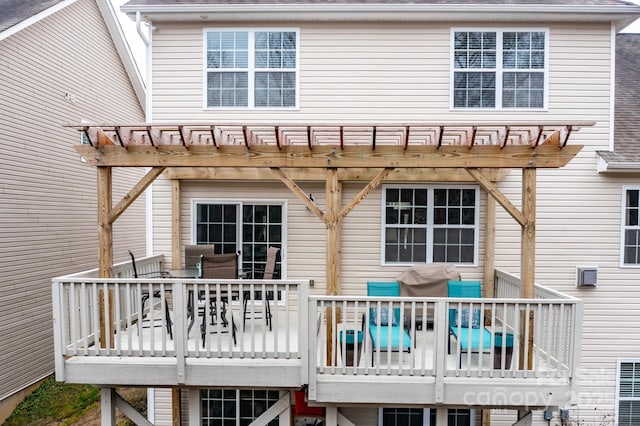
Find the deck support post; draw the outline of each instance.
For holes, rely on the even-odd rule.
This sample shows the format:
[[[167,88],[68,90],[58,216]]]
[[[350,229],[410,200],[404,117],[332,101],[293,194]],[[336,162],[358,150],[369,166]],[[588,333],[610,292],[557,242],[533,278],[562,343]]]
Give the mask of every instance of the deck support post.
[[[330,405],[326,407],[326,413],[325,422],[326,426],[338,426],[338,411],[337,406],[333,405]]]
[[[341,249],[341,224],[339,214],[341,207],[342,184],[338,179],[338,173],[336,168],[327,168],[326,190],[326,209],[325,213],[326,235],[326,295],[336,295],[340,294],[340,272],[341,261],[340,257]],[[327,313],[326,340],[326,354],[327,364],[331,366],[332,360],[331,355],[333,351],[333,328],[332,319],[334,316],[329,309]],[[339,310],[335,314],[336,322],[341,320]]]
[[[521,229],[521,270],[522,292],[521,297],[527,299],[535,299],[535,233],[536,211],[536,168],[524,168],[522,171],[522,212],[524,220],[524,224]],[[522,321],[520,353],[520,369],[533,370],[534,319],[533,311],[522,312]],[[528,338],[528,342],[525,346],[524,338]],[[529,348],[525,354],[525,347]]]
[[[100,388],[101,394],[101,426],[116,426],[116,413],[115,388],[105,387]]]
[[[181,426],[181,410],[182,406],[181,401],[181,393],[180,388],[176,387],[171,387],[172,411],[172,426]]]

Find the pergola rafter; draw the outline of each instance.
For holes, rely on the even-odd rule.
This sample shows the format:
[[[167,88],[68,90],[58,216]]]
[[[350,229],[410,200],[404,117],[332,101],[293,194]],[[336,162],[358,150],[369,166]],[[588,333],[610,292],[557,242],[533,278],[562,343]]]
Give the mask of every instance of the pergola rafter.
[[[565,166],[582,147],[567,146],[568,137],[576,129],[593,123],[537,123],[467,125],[463,124],[333,125],[300,125],[192,124],[94,125],[72,126],[85,133],[90,144],[76,148],[89,164],[97,166],[149,167],[166,166],[174,167],[279,168],[376,168],[392,167],[397,168],[556,168]]]

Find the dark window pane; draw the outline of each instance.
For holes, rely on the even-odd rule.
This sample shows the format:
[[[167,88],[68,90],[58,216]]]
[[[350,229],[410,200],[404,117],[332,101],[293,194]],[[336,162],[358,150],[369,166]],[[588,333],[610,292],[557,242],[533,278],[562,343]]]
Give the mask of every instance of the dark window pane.
[[[397,262],[398,260],[397,246],[395,245],[386,245],[385,248],[385,262]]]
[[[208,207],[208,211],[209,215],[208,220],[210,222],[218,222],[222,221],[222,212],[223,206],[221,205],[209,205]]]
[[[469,208],[463,208],[462,211],[462,224],[467,225],[473,225],[475,222],[475,209]]]
[[[474,243],[474,230],[472,229],[462,229],[461,231],[460,229],[461,239],[461,244],[466,245],[473,245]]]
[[[468,33],[464,32],[456,32],[454,36],[454,49],[466,49],[467,47],[467,43]]]
[[[445,253],[445,246],[441,245],[434,245],[433,250],[433,257],[432,261],[435,262],[446,262]]]
[[[462,205],[465,206],[475,206],[475,199],[476,191],[472,189],[466,189],[462,190]]]
[[[458,229],[448,229],[447,232],[447,236],[446,240],[447,245],[459,245],[460,239],[460,230]]]
[[[473,247],[463,246],[461,248],[461,255],[460,262],[463,263],[473,263],[473,258],[474,252]]]
[[[415,211],[414,223],[417,224],[426,224],[427,222],[427,209],[425,208],[416,208]]]
[[[455,224],[457,225],[461,223],[460,210],[461,209],[455,208],[450,208],[448,211],[448,219],[447,223],[450,224]]]
[[[446,253],[446,261],[450,263],[455,263],[460,262],[459,250],[459,246],[447,246]]]

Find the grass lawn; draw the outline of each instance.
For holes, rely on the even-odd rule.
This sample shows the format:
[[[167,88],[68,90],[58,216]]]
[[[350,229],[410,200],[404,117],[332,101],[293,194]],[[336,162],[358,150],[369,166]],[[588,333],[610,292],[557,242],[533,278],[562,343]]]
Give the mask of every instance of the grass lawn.
[[[52,376],[43,382],[41,386],[24,400],[1,426],[44,426],[51,425],[62,426],[100,424],[100,389],[91,385],[68,384],[56,382]],[[121,388],[117,390],[134,408],[146,415],[146,388]],[[134,425],[121,415],[118,426]]]

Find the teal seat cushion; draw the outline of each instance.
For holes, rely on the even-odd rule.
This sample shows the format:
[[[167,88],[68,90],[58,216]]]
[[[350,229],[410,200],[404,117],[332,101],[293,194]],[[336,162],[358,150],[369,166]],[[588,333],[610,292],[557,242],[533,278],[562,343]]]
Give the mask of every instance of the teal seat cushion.
[[[460,343],[461,351],[478,351],[481,347],[481,335],[482,337],[482,350],[489,350],[492,345],[492,337],[490,332],[485,328],[466,328],[450,327],[451,331]]]
[[[400,351],[400,343],[402,343],[402,350],[407,351],[411,346],[411,339],[408,333],[400,326],[391,327],[385,326],[377,326],[370,323],[369,327],[374,349],[376,348],[380,348],[384,350],[389,349],[396,351]],[[391,330],[391,335],[389,340],[389,330]]]

